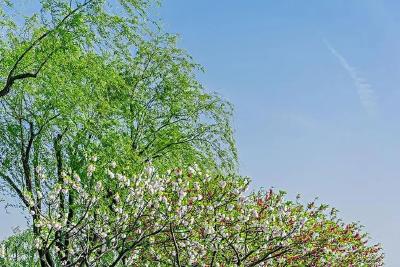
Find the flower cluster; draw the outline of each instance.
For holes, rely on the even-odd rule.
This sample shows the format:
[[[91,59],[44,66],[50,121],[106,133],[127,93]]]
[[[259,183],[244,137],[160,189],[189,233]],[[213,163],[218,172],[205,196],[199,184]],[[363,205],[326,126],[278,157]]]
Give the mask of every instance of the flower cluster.
[[[84,262],[90,266],[127,265],[135,263],[164,266],[174,265],[181,266],[285,266],[382,266],[382,257],[379,246],[369,246],[367,236],[361,233],[360,225],[355,224],[345,225],[336,218],[336,212],[327,210],[328,206],[311,203],[305,206],[299,203],[285,200],[285,192],[263,191],[246,193],[250,180],[245,177],[214,175],[202,170],[196,165],[185,168],[176,168],[160,175],[150,163],[141,173],[134,175],[124,173],[114,161],[102,168],[96,168],[96,161],[92,160],[86,169],[85,179],[71,171],[63,173],[63,184],[56,183],[50,191],[41,193],[48,208],[35,209],[33,225],[38,230],[35,234],[34,246],[55,255],[61,266],[75,266]]]

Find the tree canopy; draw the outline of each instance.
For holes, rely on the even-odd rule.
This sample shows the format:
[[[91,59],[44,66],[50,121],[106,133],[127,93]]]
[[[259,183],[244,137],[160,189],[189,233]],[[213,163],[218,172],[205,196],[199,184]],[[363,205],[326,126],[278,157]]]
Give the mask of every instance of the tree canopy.
[[[3,242],[0,255],[4,264],[27,264],[45,266],[125,266],[133,265],[212,266],[317,266],[329,264],[333,266],[381,266],[382,258],[379,246],[370,246],[358,223],[346,225],[336,218],[336,211],[327,212],[327,206],[311,203],[307,206],[284,199],[284,192],[261,191],[245,193],[250,180],[237,175],[237,156],[233,134],[231,105],[221,97],[204,89],[195,74],[201,69],[185,51],[176,46],[176,36],[164,33],[148,14],[153,2],[143,0],[104,0],[58,1],[43,0],[38,3],[38,11],[17,20],[12,2],[2,0],[0,7],[0,189],[13,197],[13,205],[18,206],[29,216],[30,229]]]
[[[212,175],[196,166],[168,171],[164,174],[158,174],[150,164],[142,172],[134,176],[119,172],[125,169],[114,162],[104,168],[98,168],[94,157],[87,167],[87,174],[95,181],[90,184],[83,184],[80,176],[75,173],[64,173],[64,184],[57,184],[43,199],[48,208],[45,212],[35,209],[35,214],[39,215],[33,223],[42,230],[30,244],[49,253],[52,264],[64,266],[129,266],[133,265],[168,266],[323,266],[378,266],[383,262],[379,246],[367,246],[368,236],[361,232],[361,227],[357,224],[345,224],[337,218],[335,209],[312,202],[305,207],[302,203],[285,200],[285,192],[260,191],[245,195],[250,179],[234,176],[217,177]],[[74,205],[74,217],[70,221],[68,214],[59,214],[60,201],[58,197],[61,191],[67,194],[75,192],[81,196]],[[7,245],[10,260],[15,258],[12,243]],[[60,242],[57,232],[62,232],[67,238]],[[21,257],[20,262],[28,260]]]

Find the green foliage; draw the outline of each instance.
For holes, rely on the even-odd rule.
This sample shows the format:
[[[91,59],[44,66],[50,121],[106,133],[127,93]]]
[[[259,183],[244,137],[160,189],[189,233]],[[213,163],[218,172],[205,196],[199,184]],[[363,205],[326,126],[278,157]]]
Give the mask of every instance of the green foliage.
[[[372,266],[382,266],[383,258],[379,245],[368,246],[369,238],[356,223],[346,225],[337,218],[335,209],[329,210],[328,205],[318,205],[312,202],[307,205],[285,199],[285,192],[260,191],[244,195],[250,179],[232,175],[223,177],[211,175],[195,166],[158,174],[150,164],[141,174],[124,173],[125,166],[120,166],[113,163],[105,169],[96,165],[94,160],[88,167],[90,178],[98,180],[94,185],[82,184],[80,177],[75,174],[65,174],[63,185],[57,184],[50,193],[44,197],[50,208],[35,221],[35,225],[41,228],[41,233],[35,237],[35,246],[49,250],[57,266],[75,266],[85,262],[88,266],[133,266],[137,265],[160,266]],[[70,194],[75,191],[80,197],[75,204],[73,221],[68,222],[63,215],[57,217],[59,204],[56,197],[60,190]],[[73,241],[68,245],[66,261],[71,263],[62,265],[60,261],[57,228],[71,236]],[[33,255],[33,245],[31,251],[18,251],[20,255]],[[108,180],[108,184],[102,184],[103,180]]]
[[[1,173],[17,178],[21,173],[21,150],[27,150],[27,165],[32,176],[34,167],[40,165],[49,173],[56,174],[55,139],[60,137],[59,144],[64,161],[73,168],[73,163],[86,161],[82,151],[96,151],[100,160],[113,158],[117,161],[127,159],[134,162],[133,168],[141,169],[145,161],[152,160],[159,168],[196,161],[200,165],[217,168],[223,171],[236,170],[236,152],[231,125],[231,106],[216,95],[206,92],[193,75],[199,68],[184,51],[176,47],[176,37],[167,34],[153,33],[146,23],[145,10],[150,4],[146,1],[128,1],[112,2],[88,0],[70,7],[70,1],[42,1],[42,12],[28,17],[23,28],[4,27],[8,37],[2,40],[2,62],[0,69],[5,95],[0,98],[1,109],[0,128]],[[33,145],[28,147],[30,139]]]
[[[37,258],[35,255],[36,253],[33,246],[34,242],[33,241],[34,237],[32,232],[28,230],[14,235],[10,237],[6,240],[0,243],[0,266],[34,266],[38,263]]]
[[[176,46],[176,36],[162,33],[158,26],[147,17],[147,11],[154,2],[145,0],[94,1],[41,0],[39,12],[25,17],[22,24],[8,14],[14,8],[9,1],[0,2],[0,142],[0,188],[14,195],[31,216],[31,229],[4,242],[6,253],[2,264],[11,264],[51,266],[126,266],[131,263],[185,266],[213,265],[228,266],[284,265],[313,266],[331,263],[335,266],[379,266],[383,262],[379,246],[369,246],[358,225],[345,226],[332,214],[326,213],[326,206],[307,206],[284,200],[284,193],[260,192],[243,196],[248,180],[233,174],[237,169],[237,157],[231,122],[232,106],[219,96],[204,89],[194,74],[202,70],[186,52]],[[15,259],[15,251],[24,258]]]
[[[7,191],[18,198],[27,211],[32,214],[33,234],[38,237],[43,231],[35,224],[41,212],[51,212],[45,197],[65,180],[63,173],[69,171],[81,176],[83,184],[91,187],[93,182],[82,167],[89,161],[88,155],[96,154],[100,165],[108,164],[110,160],[121,162],[129,161],[125,171],[141,170],[146,162],[152,161],[159,170],[196,161],[200,165],[224,173],[236,170],[236,152],[231,124],[231,105],[216,95],[206,92],[194,75],[200,68],[184,51],[176,47],[176,37],[159,31],[158,27],[147,19],[146,9],[152,4],[148,1],[123,0],[119,1],[56,1],[42,0],[40,12],[25,17],[22,26],[6,15],[14,8],[7,4],[1,8],[1,21],[0,110],[0,171],[1,183]],[[71,214],[71,222],[77,215],[77,192],[65,193],[59,192],[59,214]],[[48,251],[44,249],[38,249],[39,257],[43,266]],[[54,237],[58,239],[65,234],[58,231]],[[110,182],[103,176],[105,185]]]

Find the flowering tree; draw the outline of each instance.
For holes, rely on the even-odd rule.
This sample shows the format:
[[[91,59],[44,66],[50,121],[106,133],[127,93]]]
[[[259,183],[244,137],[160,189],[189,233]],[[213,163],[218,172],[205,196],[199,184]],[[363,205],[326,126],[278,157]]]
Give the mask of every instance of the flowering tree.
[[[46,204],[46,210],[31,209],[37,216],[33,223],[33,227],[41,229],[40,234],[33,234],[35,248],[47,255],[43,261],[50,266],[128,266],[138,264],[142,265],[207,266],[282,266],[288,265],[305,266],[382,266],[382,257],[379,246],[371,246],[367,245],[368,237],[360,232],[360,226],[356,224],[345,225],[338,220],[334,210],[326,213],[328,206],[310,203],[305,207],[298,203],[285,200],[283,192],[265,191],[244,195],[250,179],[234,176],[217,177],[201,171],[196,167],[190,167],[186,170],[177,169],[159,175],[150,164],[140,175],[129,175],[114,163],[98,168],[91,162],[84,177],[68,172],[63,174],[64,184],[56,183],[41,196]],[[81,196],[75,204],[73,218],[68,214],[60,214],[60,193],[68,194],[75,192]],[[83,177],[91,182],[85,185],[81,183]],[[45,183],[46,177],[42,175],[41,180]]]
[[[35,223],[44,213],[57,209],[60,217],[67,215],[67,222],[71,223],[79,213],[75,210],[81,205],[80,192],[60,190],[56,196],[58,203],[55,207],[44,196],[65,182],[64,174],[69,171],[84,177],[80,184],[90,187],[91,180],[83,175],[82,166],[87,162],[86,153],[96,152],[101,160],[107,161],[111,158],[122,162],[128,160],[132,163],[126,168],[139,170],[151,159],[161,170],[173,162],[177,164],[195,160],[201,165],[224,170],[233,170],[236,164],[236,154],[230,121],[230,105],[217,96],[205,92],[192,73],[198,68],[185,52],[175,47],[175,37],[152,29],[145,12],[150,3],[146,1],[129,0],[113,1],[53,1],[40,1],[40,12],[24,17],[25,24],[16,23],[18,14],[9,1],[0,1],[1,32],[0,98],[0,186],[2,193],[10,194],[16,202],[10,203],[30,213],[33,236],[40,236],[44,229]],[[38,253],[41,266],[54,265],[50,251],[39,246]],[[72,238],[56,226],[54,239],[68,244]]]
[[[8,1],[0,1],[0,53],[0,188],[16,200],[12,204],[21,208],[28,214],[30,229],[4,242],[0,251],[3,264],[54,266],[115,266],[138,265],[210,266],[303,265],[312,266],[331,264],[335,266],[352,265],[379,266],[382,261],[379,246],[368,246],[366,236],[357,224],[343,225],[336,217],[335,212],[329,213],[326,206],[304,205],[284,200],[283,192],[260,192],[244,195],[249,180],[235,175],[236,153],[231,124],[231,106],[218,96],[206,92],[193,75],[199,68],[186,53],[175,46],[175,37],[161,32],[147,19],[146,10],[151,4],[146,0],[94,1],[41,0],[39,12],[27,17],[23,26],[15,22],[12,4]],[[166,171],[172,166],[190,166],[195,161],[199,165]]]

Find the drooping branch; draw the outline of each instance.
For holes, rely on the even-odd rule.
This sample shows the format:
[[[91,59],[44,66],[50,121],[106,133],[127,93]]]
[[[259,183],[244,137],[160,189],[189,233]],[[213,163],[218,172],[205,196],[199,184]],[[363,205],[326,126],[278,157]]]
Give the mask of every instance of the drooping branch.
[[[139,153],[139,155],[141,155],[145,153],[150,147],[150,146],[154,144],[154,143],[157,139],[158,136],[157,135],[162,129],[172,125],[175,124],[179,123],[179,122],[187,120],[187,118],[183,118],[173,121],[169,121],[166,123],[162,125],[158,128],[152,133],[152,138],[146,145]],[[148,139],[150,139],[149,137]]]
[[[27,199],[25,197],[20,189],[14,181],[7,175],[1,172],[0,171],[0,176],[6,183],[10,185],[10,186],[15,192],[23,203],[27,206],[29,206]]]
[[[55,27],[49,30],[44,33],[31,43],[17,59],[14,64],[9,73],[6,80],[6,83],[3,88],[0,92],[0,97],[3,97],[9,93],[13,84],[18,80],[29,78],[36,78],[40,71],[47,62],[50,57],[51,57],[52,53],[39,65],[38,69],[34,72],[28,72],[20,74],[14,74],[18,66],[30,51],[40,43],[44,39],[56,31],[72,16],[94,0],[86,0],[83,4],[78,6],[67,14]]]

